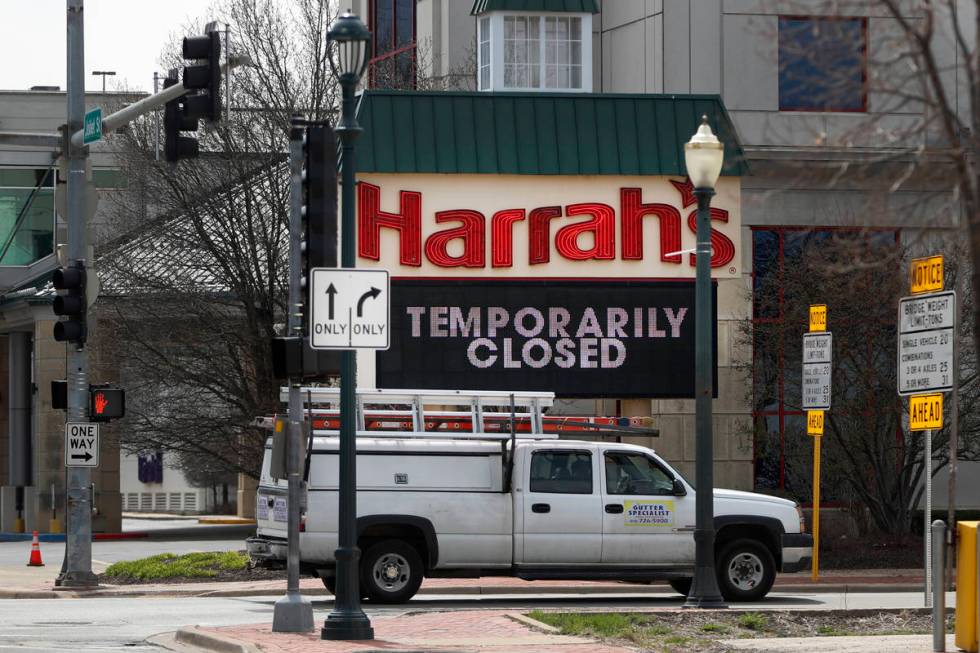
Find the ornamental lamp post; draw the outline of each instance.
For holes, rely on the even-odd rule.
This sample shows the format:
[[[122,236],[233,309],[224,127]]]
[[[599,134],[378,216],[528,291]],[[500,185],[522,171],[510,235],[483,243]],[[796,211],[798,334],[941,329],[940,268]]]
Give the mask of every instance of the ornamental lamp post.
[[[333,610],[328,616],[321,631],[321,640],[371,640],[375,636],[370,621],[361,608],[358,576],[360,552],[357,546],[356,487],[356,359],[354,350],[342,350],[341,367],[338,545],[336,552],[336,596]],[[335,130],[341,140],[341,268],[355,268],[355,180],[354,141],[362,131],[355,118],[355,91],[367,66],[371,34],[362,21],[348,10],[331,25],[328,31],[328,42],[335,44],[329,61],[342,89],[342,106],[341,121]]]
[[[727,608],[719,590],[714,561],[715,530],[713,520],[713,457],[712,424],[713,370],[713,340],[710,265],[711,254],[710,201],[723,164],[724,150],[708,124],[707,116],[703,116],[701,125],[685,147],[685,159],[688,175],[694,187],[694,194],[697,201],[695,309],[695,379],[696,471],[695,574],[690,592],[684,608]]]

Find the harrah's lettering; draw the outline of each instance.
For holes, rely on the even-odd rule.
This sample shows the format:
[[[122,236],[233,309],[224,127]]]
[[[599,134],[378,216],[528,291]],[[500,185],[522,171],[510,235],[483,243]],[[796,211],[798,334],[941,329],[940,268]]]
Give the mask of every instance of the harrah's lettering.
[[[499,195],[491,194],[496,205],[513,201],[512,207],[487,210],[485,206],[467,207],[467,183],[460,180],[452,196],[461,208],[447,208],[445,193],[430,189],[398,190],[396,203],[382,207],[382,185],[365,179],[358,184],[358,257],[381,262],[385,233],[396,237],[398,261],[389,260],[381,263],[418,268],[427,263],[442,268],[504,270],[514,267],[534,267],[561,261],[657,261],[663,266],[676,271],[677,276],[689,276],[696,263],[691,253],[685,267],[682,252],[685,227],[690,248],[696,228],[695,200],[689,180],[671,180],[673,198],[657,197],[631,179],[612,188],[596,185],[595,195],[608,202],[578,201],[541,206],[520,206],[527,193],[513,192],[507,184],[500,184]],[[730,213],[724,206],[712,207],[712,267],[735,273],[736,243],[716,227],[730,226],[729,233],[737,234],[739,223],[729,225]],[[655,229],[660,251],[644,252],[645,230]],[[438,211],[426,213],[427,195],[440,198]],[[587,182],[575,189],[579,197],[591,189]],[[554,195],[562,196],[562,188],[555,187]],[[675,200],[679,207],[663,199]],[[642,276],[658,276],[647,271]]]

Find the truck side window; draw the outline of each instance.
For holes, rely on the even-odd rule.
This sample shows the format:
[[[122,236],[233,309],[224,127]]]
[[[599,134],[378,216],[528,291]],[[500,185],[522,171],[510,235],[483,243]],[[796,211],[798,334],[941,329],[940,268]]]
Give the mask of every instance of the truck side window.
[[[591,454],[584,452],[566,452],[543,451],[533,453],[531,461],[530,493],[593,494],[593,480]]]
[[[673,479],[650,459],[643,455],[614,452],[607,452],[604,456],[605,461],[606,489],[607,494],[616,495],[673,495]]]

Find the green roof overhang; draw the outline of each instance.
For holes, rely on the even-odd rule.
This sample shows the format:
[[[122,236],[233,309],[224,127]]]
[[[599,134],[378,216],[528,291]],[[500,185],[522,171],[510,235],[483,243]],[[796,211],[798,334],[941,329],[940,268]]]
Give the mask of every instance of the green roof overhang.
[[[361,96],[357,115],[364,132],[357,145],[357,171],[363,173],[405,173],[561,175],[635,175],[686,176],[684,145],[696,131],[702,115],[707,115],[711,127],[725,146],[725,163],[722,174],[735,177],[749,173],[733,124],[719,95],[592,94],[376,91],[368,90]]]
[[[493,11],[524,11],[547,12],[582,13],[599,13],[598,0],[475,0],[472,10],[471,16]]]

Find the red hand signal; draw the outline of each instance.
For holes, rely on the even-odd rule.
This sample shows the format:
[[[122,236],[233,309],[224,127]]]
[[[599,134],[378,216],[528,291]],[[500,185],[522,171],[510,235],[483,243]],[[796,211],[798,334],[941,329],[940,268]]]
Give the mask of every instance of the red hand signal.
[[[95,407],[97,415],[101,415],[104,411],[105,408],[109,403],[104,394],[100,392],[96,394],[95,399]]]

